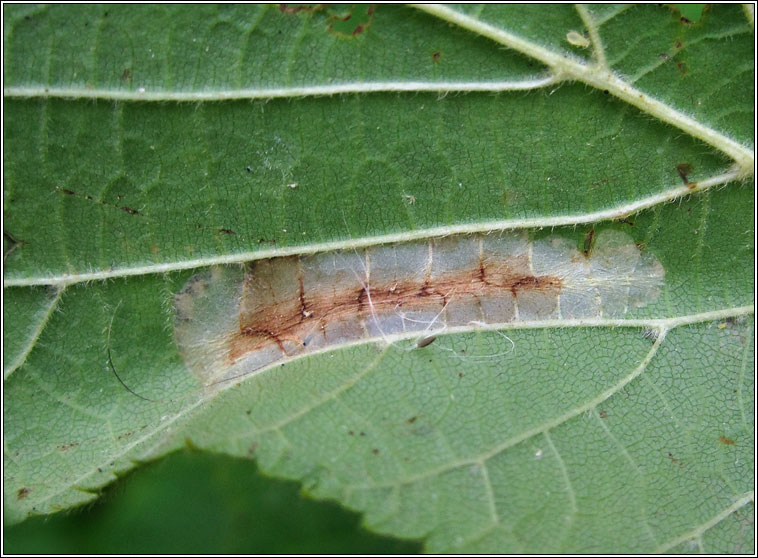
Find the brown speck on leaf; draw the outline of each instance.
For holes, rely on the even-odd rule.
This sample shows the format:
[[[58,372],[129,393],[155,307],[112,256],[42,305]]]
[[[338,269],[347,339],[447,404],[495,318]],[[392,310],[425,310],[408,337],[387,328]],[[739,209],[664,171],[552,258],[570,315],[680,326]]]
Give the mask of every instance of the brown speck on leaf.
[[[131,81],[132,75],[132,70],[129,68],[125,68],[122,73],[121,78],[122,81],[127,83]]]
[[[675,48],[678,49],[684,48],[682,42],[678,40],[675,44]]]
[[[375,9],[373,5],[367,7],[364,5],[352,5],[349,12],[344,15],[331,15],[329,19],[328,31],[342,37],[353,37],[362,33],[368,29],[372,22]],[[360,10],[357,14],[354,10]],[[353,15],[357,15],[354,21]],[[365,13],[362,11],[366,9]]]
[[[364,432],[360,432],[360,436],[365,436],[365,433]]]
[[[233,230],[224,228],[220,229],[218,229],[218,232],[223,234],[230,235],[236,235],[236,234]]]
[[[18,500],[22,500],[27,497],[30,492],[30,489],[23,487],[17,491],[17,498]]]
[[[410,418],[405,421],[409,424],[413,424],[416,421],[418,417],[416,416],[414,416]]]
[[[729,445],[735,445],[736,442],[732,439],[726,436],[721,436],[719,439],[722,444]]]
[[[433,62],[435,62],[435,63],[439,61],[441,57],[441,53],[438,49],[438,51],[435,51],[432,55]]]
[[[688,176],[693,170],[693,166],[688,163],[681,163],[676,166],[677,171],[681,178],[683,182],[686,186],[690,186],[690,181],[688,180]]]
[[[139,211],[134,209],[127,206],[123,206],[119,208],[131,215],[142,215]]]
[[[686,63],[684,62],[678,62],[677,65],[678,70],[679,70],[682,75],[686,75],[688,72],[688,68]]]
[[[372,452],[374,455],[378,455],[380,452],[380,450],[378,449],[373,449]]]
[[[351,430],[347,433],[351,436],[355,435],[353,434],[355,433]]]
[[[257,442],[253,442],[248,450],[248,456],[252,456],[256,451],[258,446],[258,443]]]
[[[606,410],[605,412],[604,410],[599,412],[599,416],[602,420],[603,419],[607,418],[608,414]]]
[[[675,458],[671,452],[669,452],[668,455],[669,459],[674,463],[680,466],[680,467],[684,465],[683,464],[679,459]]]
[[[251,410],[247,410],[246,413],[248,415],[252,414],[251,413]]]
[[[692,25],[692,21],[687,18],[683,16],[681,16],[680,19],[681,23],[688,25]]]

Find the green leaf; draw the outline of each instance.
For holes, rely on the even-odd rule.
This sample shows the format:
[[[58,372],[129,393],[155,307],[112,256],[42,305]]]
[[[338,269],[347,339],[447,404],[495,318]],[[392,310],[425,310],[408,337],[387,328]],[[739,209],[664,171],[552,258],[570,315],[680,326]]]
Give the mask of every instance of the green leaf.
[[[688,20],[688,22],[697,23],[701,19],[703,11],[707,4],[676,4],[676,9],[678,9],[684,18]]]
[[[89,502],[119,474],[185,445],[257,460],[264,473],[300,481],[307,492],[362,512],[371,531],[422,540],[430,552],[752,552],[754,197],[752,13],[734,5],[713,5],[692,25],[671,8],[654,6],[297,6],[56,6],[4,5],[5,87],[5,517],[11,522]],[[459,328],[420,348],[411,334],[387,344],[382,338],[288,361],[214,390],[201,386],[179,356],[174,337],[174,296],[195,273],[211,265],[506,229],[522,230],[533,239],[560,237],[589,250],[593,233],[621,229],[666,270],[660,297],[618,319],[550,320]]]
[[[160,554],[178,552],[189,554],[305,554],[314,553],[333,554],[347,551],[358,554],[405,554],[418,552],[421,544],[376,535],[359,528],[359,516],[344,509],[334,502],[317,502],[302,497],[295,482],[265,478],[251,461],[183,450],[138,470],[107,488],[99,501],[80,512],[32,518],[4,530],[4,545],[8,554],[118,554]]]

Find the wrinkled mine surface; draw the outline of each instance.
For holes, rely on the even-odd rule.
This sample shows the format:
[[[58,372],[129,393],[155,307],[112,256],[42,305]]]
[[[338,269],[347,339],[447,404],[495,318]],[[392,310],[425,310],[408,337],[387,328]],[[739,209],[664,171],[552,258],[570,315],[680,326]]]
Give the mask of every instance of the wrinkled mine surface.
[[[396,334],[418,332],[419,336],[456,326],[508,323],[522,321],[623,317],[630,308],[639,307],[657,298],[665,272],[653,255],[641,253],[630,236],[618,231],[607,231],[596,236],[594,248],[587,256],[562,237],[550,237],[531,242],[522,234],[457,235],[423,242],[378,246],[363,250],[332,252],[255,261],[245,266],[218,267],[192,278],[176,297],[176,340],[187,365],[205,383],[242,376],[284,358],[366,338],[380,338]]]

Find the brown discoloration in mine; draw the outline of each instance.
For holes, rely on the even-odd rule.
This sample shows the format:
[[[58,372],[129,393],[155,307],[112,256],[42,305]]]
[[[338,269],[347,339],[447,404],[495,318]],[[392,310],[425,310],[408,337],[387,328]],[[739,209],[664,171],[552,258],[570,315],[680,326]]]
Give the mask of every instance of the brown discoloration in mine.
[[[584,241],[583,252],[585,257],[589,257],[593,247],[594,247],[594,242],[595,230],[591,229],[586,236]]]
[[[300,311],[302,316],[306,318],[312,317],[313,313],[308,310],[305,298],[303,270],[302,262],[298,261],[298,275],[299,295]]]
[[[354,293],[354,298],[357,303],[357,310],[360,315],[364,310],[364,305],[368,302],[368,298],[365,288],[360,288],[356,295]],[[394,292],[394,285],[393,287],[392,287]],[[373,287],[372,290],[373,292]]]
[[[322,292],[307,292],[303,284],[302,266],[298,256],[262,261],[251,263],[245,278],[239,332],[230,337],[228,357],[229,364],[251,352],[261,349],[275,342],[286,356],[286,341],[302,347],[304,338],[318,328],[322,330],[330,323],[358,318],[362,322],[370,322],[373,313],[386,315],[397,310],[438,309],[462,295],[481,297],[503,296],[506,291],[518,299],[528,293],[530,297],[541,294],[555,306],[563,285],[559,277],[529,275],[503,264],[488,260],[481,261],[479,266],[433,278],[428,277],[369,284],[370,299],[364,288],[344,290],[326,289]],[[267,281],[276,281],[278,286],[289,277],[293,285],[290,298],[276,300],[275,289]],[[255,306],[246,299],[262,291],[271,293],[270,302]],[[247,288],[254,281],[254,288]],[[428,337],[428,344],[434,340]]]
[[[721,436],[719,439],[722,444],[729,445],[735,445],[735,441],[732,439],[726,436]]]
[[[528,291],[545,293],[552,297],[560,291],[561,285],[561,281],[558,277],[544,276],[539,276],[521,275],[511,279],[508,286],[514,297],[518,297],[519,293],[528,292]]]

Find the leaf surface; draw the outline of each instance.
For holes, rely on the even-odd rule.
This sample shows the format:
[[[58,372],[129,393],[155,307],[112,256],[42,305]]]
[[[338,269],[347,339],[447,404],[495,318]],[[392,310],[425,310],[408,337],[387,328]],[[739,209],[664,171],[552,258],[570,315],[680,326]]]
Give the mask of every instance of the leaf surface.
[[[297,8],[266,6],[15,6],[5,9],[5,322],[5,511],[10,520],[61,510],[91,500],[115,475],[190,442],[199,448],[257,459],[264,472],[302,481],[307,491],[363,512],[370,529],[399,537],[424,538],[429,551],[488,552],[744,552],[752,548],[753,486],[753,97],[752,22],[738,6],[710,6],[696,24],[683,22],[675,9],[652,6],[470,6]],[[502,324],[498,331],[478,326],[443,335],[424,348],[410,338],[387,345],[382,339],[287,362],[218,390],[204,389],[188,372],[173,341],[173,297],[196,271],[214,264],[502,229],[523,229],[534,239],[556,234],[583,248],[591,231],[622,230],[662,263],[666,275],[660,298],[618,320]]]

